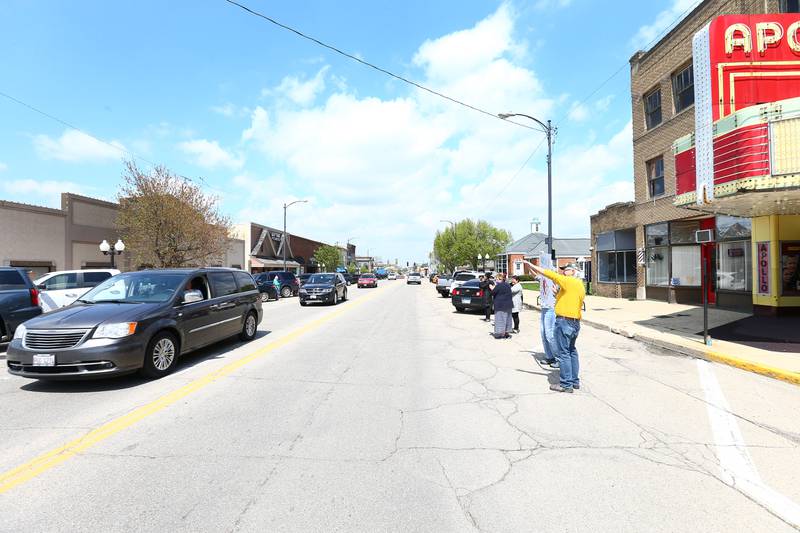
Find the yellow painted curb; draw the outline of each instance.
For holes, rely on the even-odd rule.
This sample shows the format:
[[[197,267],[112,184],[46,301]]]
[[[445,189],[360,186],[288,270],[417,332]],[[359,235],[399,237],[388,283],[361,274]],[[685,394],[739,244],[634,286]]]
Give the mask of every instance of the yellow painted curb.
[[[703,352],[707,359],[734,367],[780,380],[800,386],[800,373],[787,370],[753,361],[740,358],[715,351],[708,350]]]

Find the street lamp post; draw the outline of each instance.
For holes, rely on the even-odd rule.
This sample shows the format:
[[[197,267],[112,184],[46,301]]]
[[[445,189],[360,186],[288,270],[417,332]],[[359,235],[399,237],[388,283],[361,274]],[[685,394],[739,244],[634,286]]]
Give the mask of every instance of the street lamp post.
[[[112,246],[104,239],[99,246],[100,251],[105,255],[110,255],[111,269],[116,268],[115,261],[115,257],[123,252],[125,248],[125,244],[119,238],[116,243]]]
[[[297,200],[288,204],[284,203],[284,216],[283,239],[283,270],[286,271],[286,267],[287,261],[286,252],[288,241],[286,228],[287,218],[287,208],[292,205],[299,203],[307,203],[307,200]]]
[[[483,265],[484,273],[486,270],[486,262],[489,258],[489,254],[485,252],[483,261]]]
[[[552,257],[553,246],[552,227],[552,146],[553,136],[556,129],[549,120],[545,123],[529,115],[518,113],[501,113],[497,115],[502,119],[506,119],[517,116],[527,118],[537,123],[542,129],[546,136],[548,150],[547,157],[548,189],[548,237],[547,242],[548,248],[548,254]]]

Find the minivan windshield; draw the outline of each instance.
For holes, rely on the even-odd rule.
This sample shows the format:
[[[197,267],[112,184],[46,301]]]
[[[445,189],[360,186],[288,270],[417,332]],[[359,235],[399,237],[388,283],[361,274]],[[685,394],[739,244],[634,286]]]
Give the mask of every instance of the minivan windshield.
[[[106,280],[84,295],[79,301],[92,304],[108,302],[119,303],[161,303],[166,302],[172,298],[174,294],[180,290],[182,282],[187,278],[185,273],[134,272],[119,274]]]
[[[335,279],[335,274],[315,274],[308,279],[306,283],[311,284],[330,284],[334,283]]]

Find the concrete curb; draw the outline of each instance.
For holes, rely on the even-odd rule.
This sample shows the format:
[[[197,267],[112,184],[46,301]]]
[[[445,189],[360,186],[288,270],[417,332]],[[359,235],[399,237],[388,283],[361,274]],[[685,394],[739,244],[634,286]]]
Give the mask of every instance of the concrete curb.
[[[769,365],[712,350],[699,347],[695,348],[636,333],[625,329],[586,319],[582,319],[582,324],[624,336],[642,343],[660,348],[684,355],[709,361],[723,364],[783,381],[796,385],[800,385],[800,373],[790,371]],[[523,303],[523,307],[530,310],[541,310],[537,305]]]

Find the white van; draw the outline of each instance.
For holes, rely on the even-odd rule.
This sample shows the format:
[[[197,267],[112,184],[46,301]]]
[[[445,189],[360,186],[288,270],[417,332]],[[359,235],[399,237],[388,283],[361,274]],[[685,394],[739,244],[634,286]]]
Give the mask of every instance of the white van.
[[[39,291],[39,304],[45,313],[46,312],[70,305],[92,288],[110,277],[120,273],[117,269],[88,269],[84,270],[58,271],[49,273],[35,280],[34,283]]]

